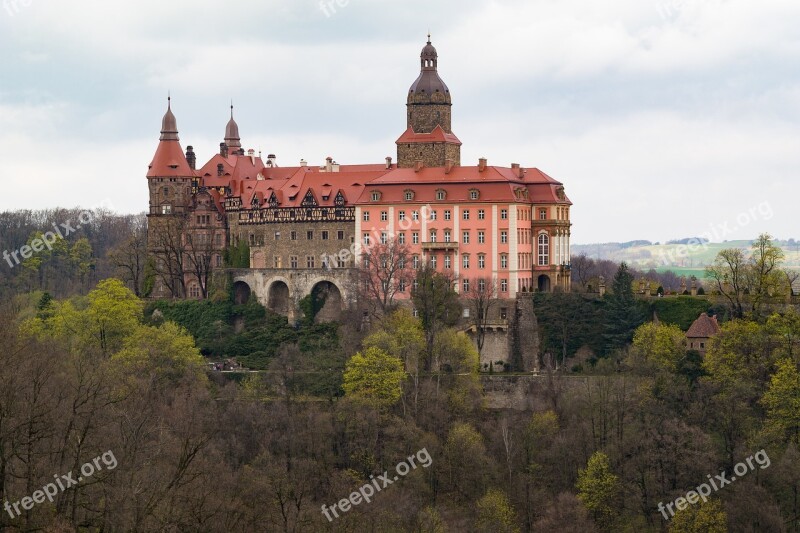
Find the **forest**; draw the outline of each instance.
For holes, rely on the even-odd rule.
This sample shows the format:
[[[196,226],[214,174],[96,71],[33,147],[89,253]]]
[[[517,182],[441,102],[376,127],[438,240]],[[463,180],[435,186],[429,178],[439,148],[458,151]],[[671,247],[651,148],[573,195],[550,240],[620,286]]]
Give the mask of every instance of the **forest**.
[[[747,256],[722,258],[709,269],[709,300],[685,296],[645,299],[636,296],[638,275],[620,264],[608,279],[608,293],[601,297],[580,292],[533,295],[543,349],[553,357],[543,359],[534,410],[488,409],[475,344],[447,320],[452,290],[431,278],[420,283],[445,292],[419,318],[400,308],[365,327],[355,320],[316,325],[312,316],[294,325],[252,301],[236,305],[232,294],[214,301],[158,302],[141,298],[141,284],[119,256],[136,248],[143,220],[108,214],[38,263],[4,270],[0,365],[0,528],[9,531],[103,531],[584,532],[777,532],[798,530],[800,475],[800,375],[798,371],[800,315],[778,289],[786,286],[768,237]],[[721,329],[704,356],[686,349],[684,332],[695,316],[709,309],[720,318]],[[3,243],[19,247],[63,212],[21,220],[1,217]],[[209,361],[234,354],[261,372],[226,373],[209,370]],[[726,472],[728,482],[698,499],[700,487]],[[44,488],[66,476],[75,480],[49,493]],[[360,495],[365,486],[379,486],[368,502]],[[84,237],[92,253],[72,250]],[[742,278],[723,277],[732,263]],[[741,283],[744,290],[730,292],[730,281]]]

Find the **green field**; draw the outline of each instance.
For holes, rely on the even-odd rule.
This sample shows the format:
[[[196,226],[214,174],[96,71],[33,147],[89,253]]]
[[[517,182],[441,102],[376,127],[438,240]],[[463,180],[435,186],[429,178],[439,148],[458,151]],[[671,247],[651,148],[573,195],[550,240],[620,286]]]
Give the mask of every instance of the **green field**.
[[[644,270],[655,269],[660,272],[669,270],[681,275],[703,277],[705,267],[712,264],[716,256],[721,250],[729,248],[739,248],[750,251],[750,241],[728,241],[721,243],[711,243],[691,245],[669,244],[660,244],[629,246],[618,243],[612,243],[585,245],[573,245],[572,250],[573,254],[585,253],[590,257],[598,259],[606,259],[618,262],[624,261],[637,269]],[[798,245],[782,246],[785,256],[784,267],[800,269],[800,252]]]

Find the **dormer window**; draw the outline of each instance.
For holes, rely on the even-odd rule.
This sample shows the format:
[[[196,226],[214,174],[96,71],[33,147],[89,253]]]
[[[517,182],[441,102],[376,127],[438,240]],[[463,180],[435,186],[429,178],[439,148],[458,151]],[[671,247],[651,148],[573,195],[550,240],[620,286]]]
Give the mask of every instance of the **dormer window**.
[[[301,207],[316,207],[317,203],[315,198],[311,190],[308,190],[304,198],[301,203]]]
[[[345,202],[345,200],[344,196],[341,191],[339,191],[336,196],[334,201],[336,206],[340,207],[344,206]]]
[[[414,198],[414,192],[411,190],[406,190],[404,193],[404,197],[405,201],[412,201]]]
[[[436,191],[436,199],[440,201],[447,199],[446,198],[446,193],[444,190],[440,189]]]
[[[479,191],[476,189],[471,189],[469,192],[470,200],[478,200],[479,198]]]
[[[381,193],[378,191],[373,191],[371,194],[371,201],[375,202],[380,201],[381,197]]]

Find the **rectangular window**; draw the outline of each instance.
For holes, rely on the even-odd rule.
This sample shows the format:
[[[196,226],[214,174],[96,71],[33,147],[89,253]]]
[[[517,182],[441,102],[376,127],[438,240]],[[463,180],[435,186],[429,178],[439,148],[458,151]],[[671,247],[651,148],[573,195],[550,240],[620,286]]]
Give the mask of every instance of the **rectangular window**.
[[[508,240],[508,232],[506,231],[501,231],[500,234],[500,240],[501,244],[507,244]]]
[[[437,214],[436,210],[431,210],[429,216],[429,220],[433,221],[437,220]]]
[[[274,267],[275,268],[279,269],[282,268],[281,263],[281,257],[279,256],[275,256],[273,261]]]
[[[436,243],[437,241],[437,231],[435,230],[431,230],[430,233],[430,242],[432,243]]]
[[[345,236],[345,234],[343,230],[338,230],[337,233],[337,239],[340,240],[344,240]]]
[[[401,222],[402,221],[406,219],[405,212],[406,211],[403,210],[399,211],[398,218]]]
[[[485,267],[485,255],[481,254],[479,255],[478,256],[478,268],[480,269],[484,269]]]
[[[501,209],[501,216],[500,218],[504,220],[508,219],[508,210],[506,209]]]
[[[370,216],[369,211],[364,211],[363,214],[363,221],[368,221],[370,220]]]
[[[222,245],[222,236],[221,234],[217,234],[216,236],[215,234],[215,245],[219,247],[220,246]]]
[[[381,221],[388,221],[388,212],[386,211],[381,211],[381,213],[380,217]]]
[[[484,279],[482,278],[478,280],[478,290],[481,294],[482,293],[486,290],[486,283]]]
[[[464,209],[462,213],[462,219],[464,220],[468,220],[470,219],[470,215],[469,210]]]
[[[323,230],[321,233],[321,239],[324,240],[328,240],[329,238],[329,233],[327,230]]]
[[[314,234],[313,230],[309,230],[308,232],[307,230],[307,240],[313,240],[314,236]]]
[[[405,233],[399,233],[398,236],[398,240],[399,244],[404,245],[406,242],[406,238]]]
[[[386,232],[383,232],[382,231],[380,241],[381,239],[381,244],[385,244],[384,245],[388,243],[388,236]]]
[[[368,233],[364,233],[363,236],[363,244],[367,246],[371,245],[370,244],[370,234]]]
[[[315,268],[315,256],[311,255],[313,256],[307,256],[307,268],[311,269]]]
[[[419,244],[419,233],[417,232],[412,232],[412,244]]]
[[[540,220],[546,220],[547,218],[547,210],[545,209],[540,209],[539,212],[539,216]]]
[[[501,307],[500,310],[500,317],[502,320],[506,320],[508,315],[506,307]],[[505,280],[501,280],[501,292],[507,292],[507,281]],[[503,288],[503,282],[505,282],[505,288]]]
[[[470,236],[469,231],[463,231],[462,234],[462,240],[463,244],[469,244],[470,240]]]
[[[162,208],[162,214],[167,215],[171,214],[172,210],[172,206],[170,205],[163,205]]]
[[[298,257],[296,256],[291,256],[290,258],[290,262],[291,268],[296,269],[298,268]]]
[[[414,210],[416,211],[412,211],[412,220],[414,221],[418,221],[419,219],[419,215],[418,211]]]
[[[468,254],[464,254],[463,256],[462,254],[462,266],[464,269],[468,269],[469,267],[470,262],[470,258]]]
[[[419,258],[420,257],[415,255],[412,259],[412,266],[414,269],[418,269],[420,263]]]
[[[468,293],[470,288],[469,279],[465,278],[462,281],[462,288],[464,293]],[[469,310],[470,309],[466,308],[464,310],[467,317],[469,316]]]
[[[436,269],[437,267],[437,257],[435,254],[431,256],[430,257],[429,263],[431,268]]]
[[[483,209],[479,209],[478,212],[478,219],[480,220],[484,220],[485,218],[485,210]]]
[[[405,292],[406,290],[406,284],[405,280],[400,280],[398,283],[398,288],[399,292]]]
[[[290,235],[290,239],[294,241],[297,240],[297,231],[291,231]]]
[[[451,241],[451,231],[449,230],[445,230],[444,233],[444,242],[446,243],[450,243]]]
[[[506,279],[502,279],[500,283],[500,286],[501,292],[505,293],[508,292],[508,282]],[[503,314],[501,310],[501,318]]]
[[[480,244],[484,244],[485,242],[485,232],[483,231],[478,231],[478,243]]]
[[[500,256],[500,264],[502,269],[504,269],[508,268],[508,256],[504,254]]]
[[[451,211],[449,210],[445,210],[444,213],[444,220],[448,220],[447,221],[451,220]]]
[[[444,268],[446,269],[450,269],[451,267],[451,256],[447,255],[445,255],[444,258]]]

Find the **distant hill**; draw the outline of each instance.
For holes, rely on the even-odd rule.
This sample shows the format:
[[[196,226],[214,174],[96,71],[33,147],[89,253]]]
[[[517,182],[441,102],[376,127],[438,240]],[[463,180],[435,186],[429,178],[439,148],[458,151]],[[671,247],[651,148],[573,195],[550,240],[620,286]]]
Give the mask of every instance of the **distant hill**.
[[[750,249],[752,240],[727,241],[720,243],[712,243],[700,238],[684,238],[669,241],[665,244],[644,240],[578,245],[572,245],[571,251],[574,256],[584,253],[589,257],[596,259],[605,259],[617,262],[623,261],[641,270],[655,269],[659,271],[672,270],[678,274],[693,275],[701,274],[705,267],[711,264],[719,251],[728,248]],[[774,241],[783,248],[786,257],[784,267],[800,268],[800,241],[793,239]]]

